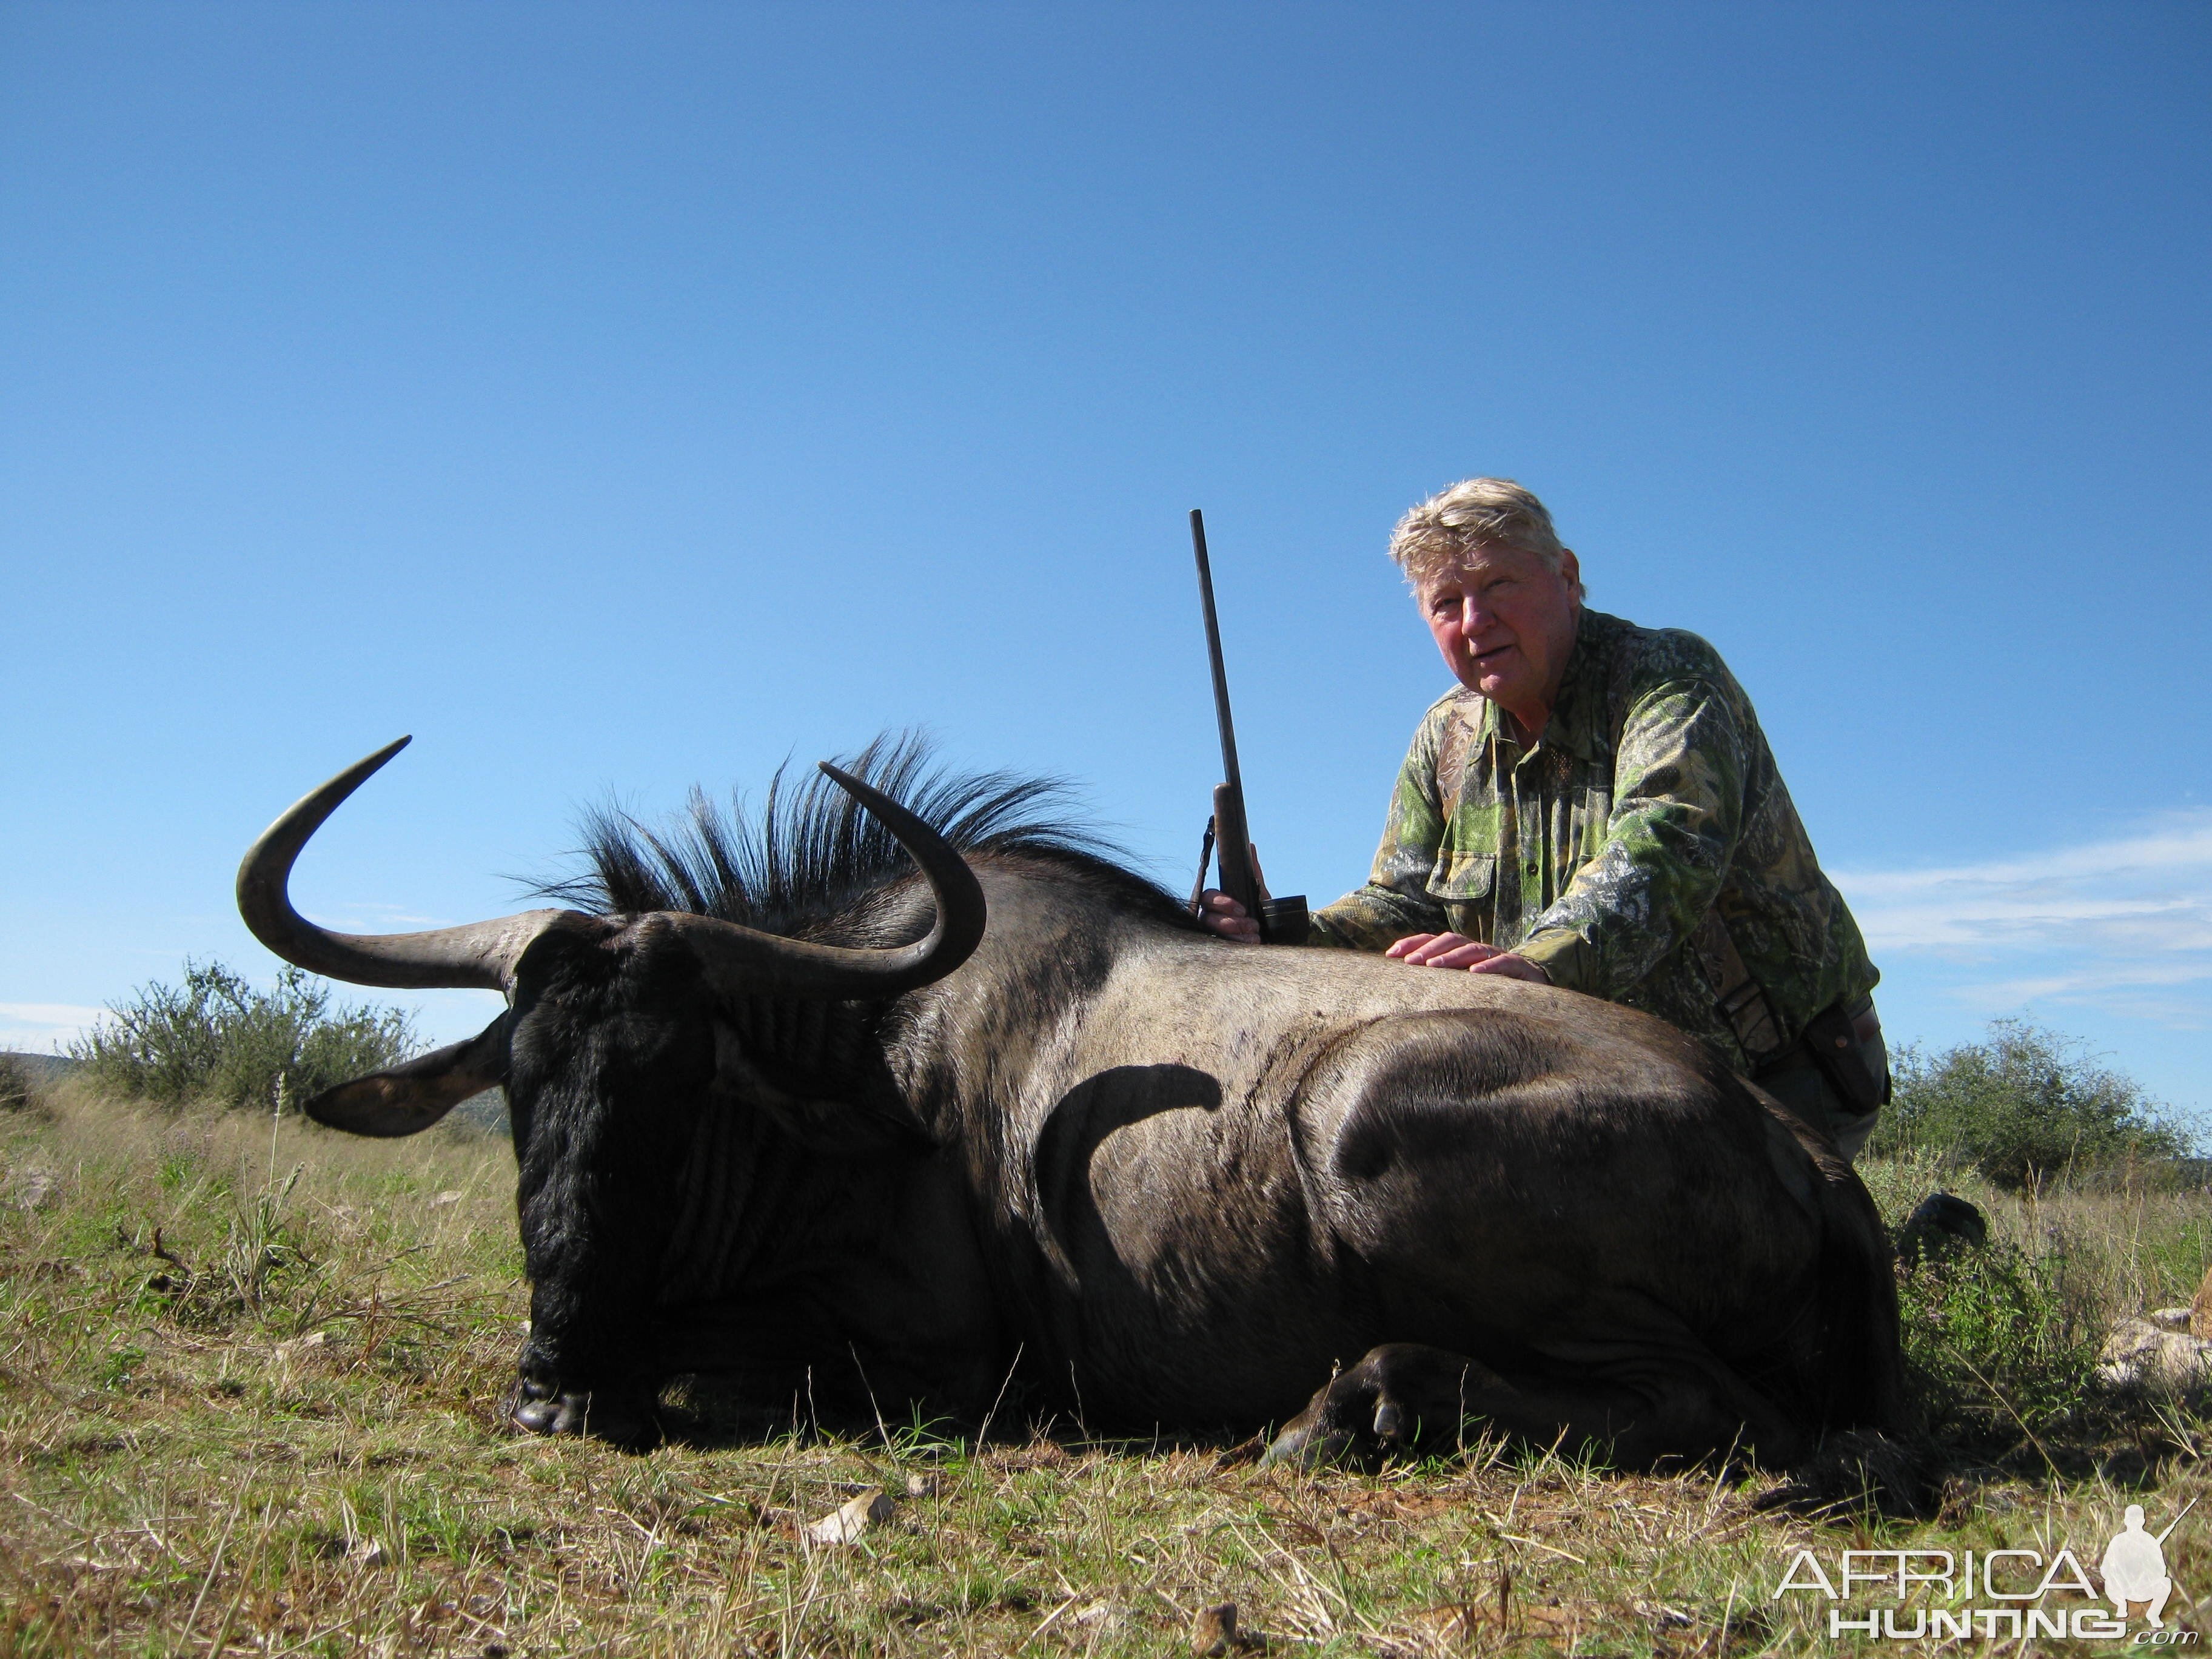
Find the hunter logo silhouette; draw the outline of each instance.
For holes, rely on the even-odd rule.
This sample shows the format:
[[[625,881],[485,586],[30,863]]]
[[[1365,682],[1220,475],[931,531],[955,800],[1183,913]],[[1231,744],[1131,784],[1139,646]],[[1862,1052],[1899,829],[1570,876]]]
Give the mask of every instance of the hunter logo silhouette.
[[[2195,1503],[2194,1498],[2165,1529],[2154,1536],[2144,1530],[2145,1512],[2141,1505],[2130,1504],[2124,1512],[2124,1529],[2111,1540],[2101,1560],[2100,1569],[2106,1593],[2123,1620],[2130,1617],[2131,1604],[2146,1604],[2149,1623],[2154,1628],[2164,1628],[2162,1612],[2175,1587],[2166,1571],[2161,1546]]]

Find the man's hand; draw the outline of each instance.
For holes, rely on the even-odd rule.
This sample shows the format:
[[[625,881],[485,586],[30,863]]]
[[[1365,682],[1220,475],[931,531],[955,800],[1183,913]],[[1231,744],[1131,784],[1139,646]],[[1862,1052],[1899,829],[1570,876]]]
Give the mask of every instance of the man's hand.
[[[1261,942],[1259,923],[1241,903],[1218,890],[1206,890],[1201,896],[1198,919],[1202,928],[1231,942],[1258,945]],[[1248,843],[1248,851],[1261,900],[1270,896],[1255,844]]]
[[[1206,890],[1202,895],[1198,919],[1203,929],[1235,943],[1260,944],[1260,925],[1239,902],[1218,890]]]
[[[1436,934],[1415,934],[1399,939],[1386,950],[1385,956],[1416,966],[1466,969],[1472,972],[1494,974],[1533,982],[1548,984],[1548,976],[1540,966],[1516,955],[1452,933]]]

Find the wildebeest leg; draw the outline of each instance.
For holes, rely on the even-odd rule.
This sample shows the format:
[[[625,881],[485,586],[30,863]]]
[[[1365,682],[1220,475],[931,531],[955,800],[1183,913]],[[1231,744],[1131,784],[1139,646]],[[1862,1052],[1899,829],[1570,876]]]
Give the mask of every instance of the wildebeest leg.
[[[575,1263],[558,1262],[547,1273],[539,1256],[533,1285],[532,1333],[518,1361],[516,1385],[509,1415],[514,1425],[534,1433],[592,1435],[624,1447],[648,1448],[661,1438],[656,1406],[658,1374],[622,1363],[595,1324],[612,1323],[595,1318],[592,1285],[579,1283],[586,1274],[559,1271]]]
[[[673,1173],[680,1153],[643,1125],[608,1125],[604,1109],[574,1124],[574,1133],[558,1141],[541,1134],[522,1170],[520,1207],[526,1267],[532,1282],[532,1327],[519,1364],[513,1422],[532,1433],[590,1434],[628,1447],[650,1445],[660,1437],[654,1401],[661,1378],[651,1334],[657,1299],[656,1271],[673,1207]]]
[[[676,1212],[678,1177],[714,1070],[708,1022],[646,1014],[653,963],[632,962],[629,971],[647,986],[624,1000],[586,980],[571,993],[574,1005],[589,1011],[594,1000],[613,1005],[603,1020],[546,1018],[520,1024],[513,1052],[511,1091],[531,1104],[532,1122],[520,1158],[518,1199],[526,1269],[532,1283],[532,1330],[520,1362],[513,1421],[533,1433],[586,1433],[625,1445],[646,1445],[659,1438],[654,1400],[662,1378],[651,1339],[664,1250]],[[680,986],[665,998],[681,1012]]]
[[[1802,1437],[1773,1407],[1716,1364],[1684,1364],[1674,1353],[1617,1354],[1591,1366],[1587,1380],[1565,1384],[1513,1383],[1472,1358],[1416,1343],[1378,1346],[1325,1385],[1270,1445],[1266,1460],[1313,1465],[1354,1456],[1454,1444],[1469,1424],[1530,1443],[1598,1451],[1623,1467],[1641,1467],[1696,1446],[1717,1455],[1753,1444],[1770,1462],[1791,1463],[1807,1450]]]

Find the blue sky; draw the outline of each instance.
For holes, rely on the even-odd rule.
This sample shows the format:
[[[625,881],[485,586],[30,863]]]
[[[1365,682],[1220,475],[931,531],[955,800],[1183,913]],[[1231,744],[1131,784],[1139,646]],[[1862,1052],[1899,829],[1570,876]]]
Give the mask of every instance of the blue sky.
[[[1460,476],[1512,475],[1545,495],[1603,609],[1712,638],[1752,693],[1814,842],[1868,927],[1892,1037],[1948,1044],[2021,1012],[2083,1037],[2178,1105],[2212,1108],[2212,763],[2205,705],[2212,501],[2212,11],[2196,4],[1302,6],[38,5],[0,9],[0,1042],[42,1048],[190,954],[269,973],[228,900],[238,854],[300,792],[402,731],[417,741],[318,838],[295,888],[309,915],[362,927],[457,920],[518,908],[517,876],[558,869],[580,807],[611,795],[647,813],[918,724],[956,764],[1056,771],[1164,880],[1186,884],[1218,766],[1182,515],[1207,510],[1255,832],[1277,886],[1326,900],[1362,879],[1406,737],[1446,681],[1382,550],[1402,508]],[[424,998],[429,1035],[474,1030],[480,998]]]

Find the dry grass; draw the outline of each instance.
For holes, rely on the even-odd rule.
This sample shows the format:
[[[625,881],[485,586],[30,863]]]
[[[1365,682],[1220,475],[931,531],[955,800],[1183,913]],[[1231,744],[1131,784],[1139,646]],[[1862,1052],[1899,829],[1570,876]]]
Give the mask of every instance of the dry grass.
[[[1036,1425],[998,1428],[988,1443],[901,1423],[856,1438],[791,1430],[744,1443],[672,1444],[644,1456],[507,1434],[497,1411],[525,1316],[505,1143],[463,1130],[377,1144],[240,1115],[147,1114],[76,1095],[0,1119],[0,1653],[508,1654],[1188,1653],[1193,1618],[1226,1600],[1280,1652],[1420,1654],[1558,1651],[1712,1654],[1840,1649],[1807,1621],[1826,1606],[1770,1595],[1792,1546],[2100,1544],[2132,1494],[2162,1516],[2204,1489],[2197,1419],[2177,1406],[2086,1413],[2069,1429],[2063,1479],[2027,1444],[1954,1456],[1942,1514],[1920,1522],[1812,1518],[1757,1507],[1775,1483],[1761,1476],[1619,1477],[1497,1447],[1376,1474],[1264,1473],[1222,1447],[1094,1445]],[[2066,1264],[2081,1320],[2179,1298],[2203,1268],[2212,1200],[2175,1194],[1996,1204],[2001,1231]],[[815,1542],[805,1527],[875,1486],[902,1496],[894,1513],[848,1547]],[[2212,1586],[2212,1526],[2187,1525],[2167,1546],[2182,1595]],[[1874,1170],[1892,1209],[1925,1190],[1926,1170]]]
[[[1959,1170],[1934,1157],[1910,1155],[1865,1164],[1861,1172],[1887,1217],[1899,1218],[1939,1185],[1977,1204],[1990,1222],[1992,1237],[2063,1273],[2069,1304],[2094,1317],[2189,1303],[2212,1259],[2212,1198],[2201,1189],[2151,1178],[2105,1190],[2082,1187],[2044,1194],[2000,1189],[1968,1170]]]

